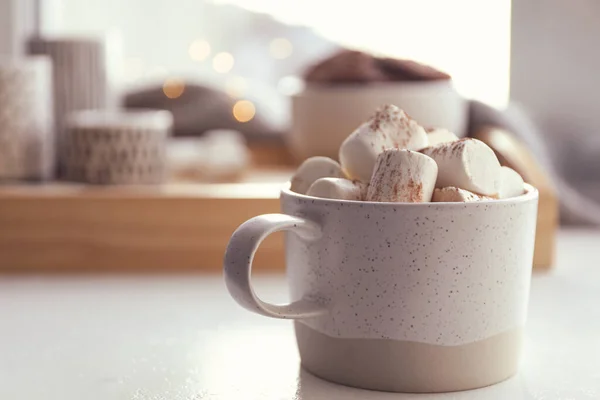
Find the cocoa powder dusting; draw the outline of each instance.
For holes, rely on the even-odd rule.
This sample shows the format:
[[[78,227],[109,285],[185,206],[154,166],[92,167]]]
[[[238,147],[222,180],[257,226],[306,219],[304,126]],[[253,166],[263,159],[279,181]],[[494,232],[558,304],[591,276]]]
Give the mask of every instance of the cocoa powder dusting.
[[[417,184],[412,178],[408,182],[407,186],[408,198],[408,202],[421,202],[423,197],[423,186],[422,182]]]
[[[424,148],[420,150],[421,153],[436,156],[444,156],[450,153],[457,156],[461,154],[465,147],[467,142],[473,140],[472,138],[463,138],[456,141],[443,143],[437,145]]]
[[[377,110],[374,116],[372,117],[370,127],[372,131],[379,130],[384,123],[390,123],[394,119],[398,118],[399,110],[392,110],[392,105],[384,105],[381,109]]]
[[[474,139],[468,138],[464,138],[457,141],[453,142],[450,143],[454,145],[452,150],[454,155],[458,155],[463,152],[467,142]]]
[[[381,168],[381,164],[385,162],[386,164],[389,163],[390,154],[381,153],[377,159],[373,172],[371,183],[368,188],[367,193],[367,201],[379,201],[382,195],[382,186],[377,178],[378,178],[378,172]],[[385,157],[381,157],[384,155],[385,154]]]
[[[380,201],[380,200],[382,196],[382,188],[380,183],[376,180],[371,183],[368,189],[367,196],[367,200],[372,201]]]
[[[376,118],[373,118],[371,122],[370,127],[371,132],[379,130],[381,123],[380,119]]]

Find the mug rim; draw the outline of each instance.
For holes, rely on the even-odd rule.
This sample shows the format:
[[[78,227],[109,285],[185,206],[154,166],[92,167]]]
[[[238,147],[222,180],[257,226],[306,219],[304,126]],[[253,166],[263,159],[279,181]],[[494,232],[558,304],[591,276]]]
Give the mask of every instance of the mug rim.
[[[487,205],[502,204],[518,204],[539,199],[539,189],[525,182],[525,192],[518,196],[501,199],[485,199],[477,201],[467,202],[427,202],[419,203],[397,202],[383,202],[367,201],[347,200],[323,198],[310,196],[291,191],[289,181],[285,188],[281,189],[280,194],[280,199],[284,197],[288,197],[300,199],[314,203],[337,205],[342,204],[346,204],[352,206],[362,206],[367,205],[381,207],[429,207],[433,206],[454,207],[470,207],[483,204]]]
[[[443,93],[452,92],[456,92],[456,87],[452,79],[439,79],[441,80],[421,81],[404,81],[382,82],[374,82],[367,84],[320,84],[308,82],[304,80],[302,81],[303,87],[289,95],[293,99],[317,95],[340,94],[347,94],[350,92],[357,92],[377,94],[397,94],[399,89],[408,90],[404,95],[417,93],[421,95],[427,92],[438,95],[442,89]]]

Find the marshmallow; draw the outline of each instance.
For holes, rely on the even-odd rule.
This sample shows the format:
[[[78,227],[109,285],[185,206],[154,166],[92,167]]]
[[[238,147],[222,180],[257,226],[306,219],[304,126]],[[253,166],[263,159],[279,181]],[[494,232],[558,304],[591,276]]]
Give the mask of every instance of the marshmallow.
[[[500,180],[498,197],[501,199],[518,196],[524,193],[524,181],[522,177],[517,172],[512,169],[508,167],[502,166],[500,172]]]
[[[379,155],[368,190],[367,201],[392,202],[430,202],[436,181],[438,171],[438,167],[433,159],[423,154],[409,150],[389,149]]]
[[[311,185],[317,180],[324,177],[331,177],[340,178],[345,176],[339,164],[335,161],[326,157],[317,156],[306,159],[300,166],[292,178],[291,183],[291,190],[297,193],[305,194]]]
[[[457,141],[441,144],[423,149],[422,153],[434,159],[439,169],[436,186],[439,188],[452,186],[467,190],[481,195],[492,196],[498,196],[500,169],[500,164],[493,150],[481,141],[470,138],[465,138]]]
[[[364,199],[366,194],[367,188],[367,184],[357,181],[351,181],[347,179],[339,178],[320,178],[311,185],[307,192],[307,195],[317,197],[335,199],[360,201]]]
[[[350,178],[366,182],[370,179],[375,162],[379,153],[385,149],[393,146],[390,140],[374,132],[370,128],[370,123],[368,122],[363,124],[349,136],[345,140],[340,147],[339,158],[343,169]]]
[[[479,195],[460,188],[452,187],[446,187],[444,188],[436,188],[433,193],[432,200],[434,202],[472,202],[484,200],[492,198],[485,196]]]
[[[390,137],[395,148],[413,150],[419,150],[428,146],[428,140],[426,130],[412,119],[404,111],[393,105],[386,105],[377,111],[375,115],[371,120],[371,128],[375,131],[379,131],[382,135]]]
[[[413,120],[403,111],[392,105],[386,105],[379,110],[369,121],[363,124],[348,137],[340,147],[339,156],[342,166],[350,178],[359,180],[363,182],[369,182],[378,156],[382,151],[391,148],[406,148],[412,150],[420,150],[428,145],[427,135],[424,129]]]
[[[460,139],[453,133],[445,129],[441,128],[433,128],[427,130],[428,144],[429,147],[439,145],[437,144],[452,142]]]

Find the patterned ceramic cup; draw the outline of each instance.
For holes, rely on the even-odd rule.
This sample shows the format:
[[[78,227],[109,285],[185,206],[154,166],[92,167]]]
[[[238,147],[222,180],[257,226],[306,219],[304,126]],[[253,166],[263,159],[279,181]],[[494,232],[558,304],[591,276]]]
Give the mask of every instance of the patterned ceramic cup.
[[[522,331],[526,318],[535,234],[538,191],[527,185],[527,193],[515,198],[467,203],[389,203],[359,202],[314,198],[283,190],[281,194],[282,214],[261,215],[246,222],[232,235],[224,260],[225,279],[230,293],[238,303],[249,310],[269,317],[294,319],[297,339],[303,367],[318,376],[335,382],[368,389],[402,392],[446,392],[481,387],[501,381],[516,373],[520,356]],[[285,305],[272,305],[259,300],[251,285],[250,276],[253,255],[267,234],[286,229],[286,260],[292,303]]]
[[[170,112],[157,110],[113,111],[90,110],[72,113],[69,119],[65,136],[64,151],[60,160],[64,168],[64,179],[95,184],[155,184],[162,183],[166,177],[166,152],[167,140],[171,132],[173,120]]]

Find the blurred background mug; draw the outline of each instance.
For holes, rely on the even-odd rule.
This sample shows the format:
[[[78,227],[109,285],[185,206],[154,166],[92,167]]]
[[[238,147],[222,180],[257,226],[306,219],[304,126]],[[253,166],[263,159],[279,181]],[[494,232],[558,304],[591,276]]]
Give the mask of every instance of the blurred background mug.
[[[468,116],[468,102],[458,94],[450,80],[428,81],[380,82],[367,84],[341,85],[307,85],[305,89],[292,97],[292,127],[288,139],[288,144],[293,155],[298,161],[313,156],[326,156],[337,159],[339,146],[347,136],[372,115],[374,111],[385,104],[394,104],[401,108],[424,127],[444,127],[461,137],[466,135]]]
[[[473,389],[502,381],[516,373],[520,359],[522,331],[526,318],[535,234],[538,191],[527,184],[527,193],[515,198],[467,203],[381,203],[344,201],[310,197],[283,190],[280,197],[283,214],[267,214],[250,219],[236,230],[227,247],[224,264],[225,280],[231,296],[246,309],[265,316],[295,320],[296,336],[303,367],[320,377],[334,382],[368,389],[399,392],[441,392]],[[251,286],[250,277],[253,257],[262,240],[271,233],[282,230],[289,231],[286,235],[286,263],[292,303],[283,306],[268,304],[259,299]]]

